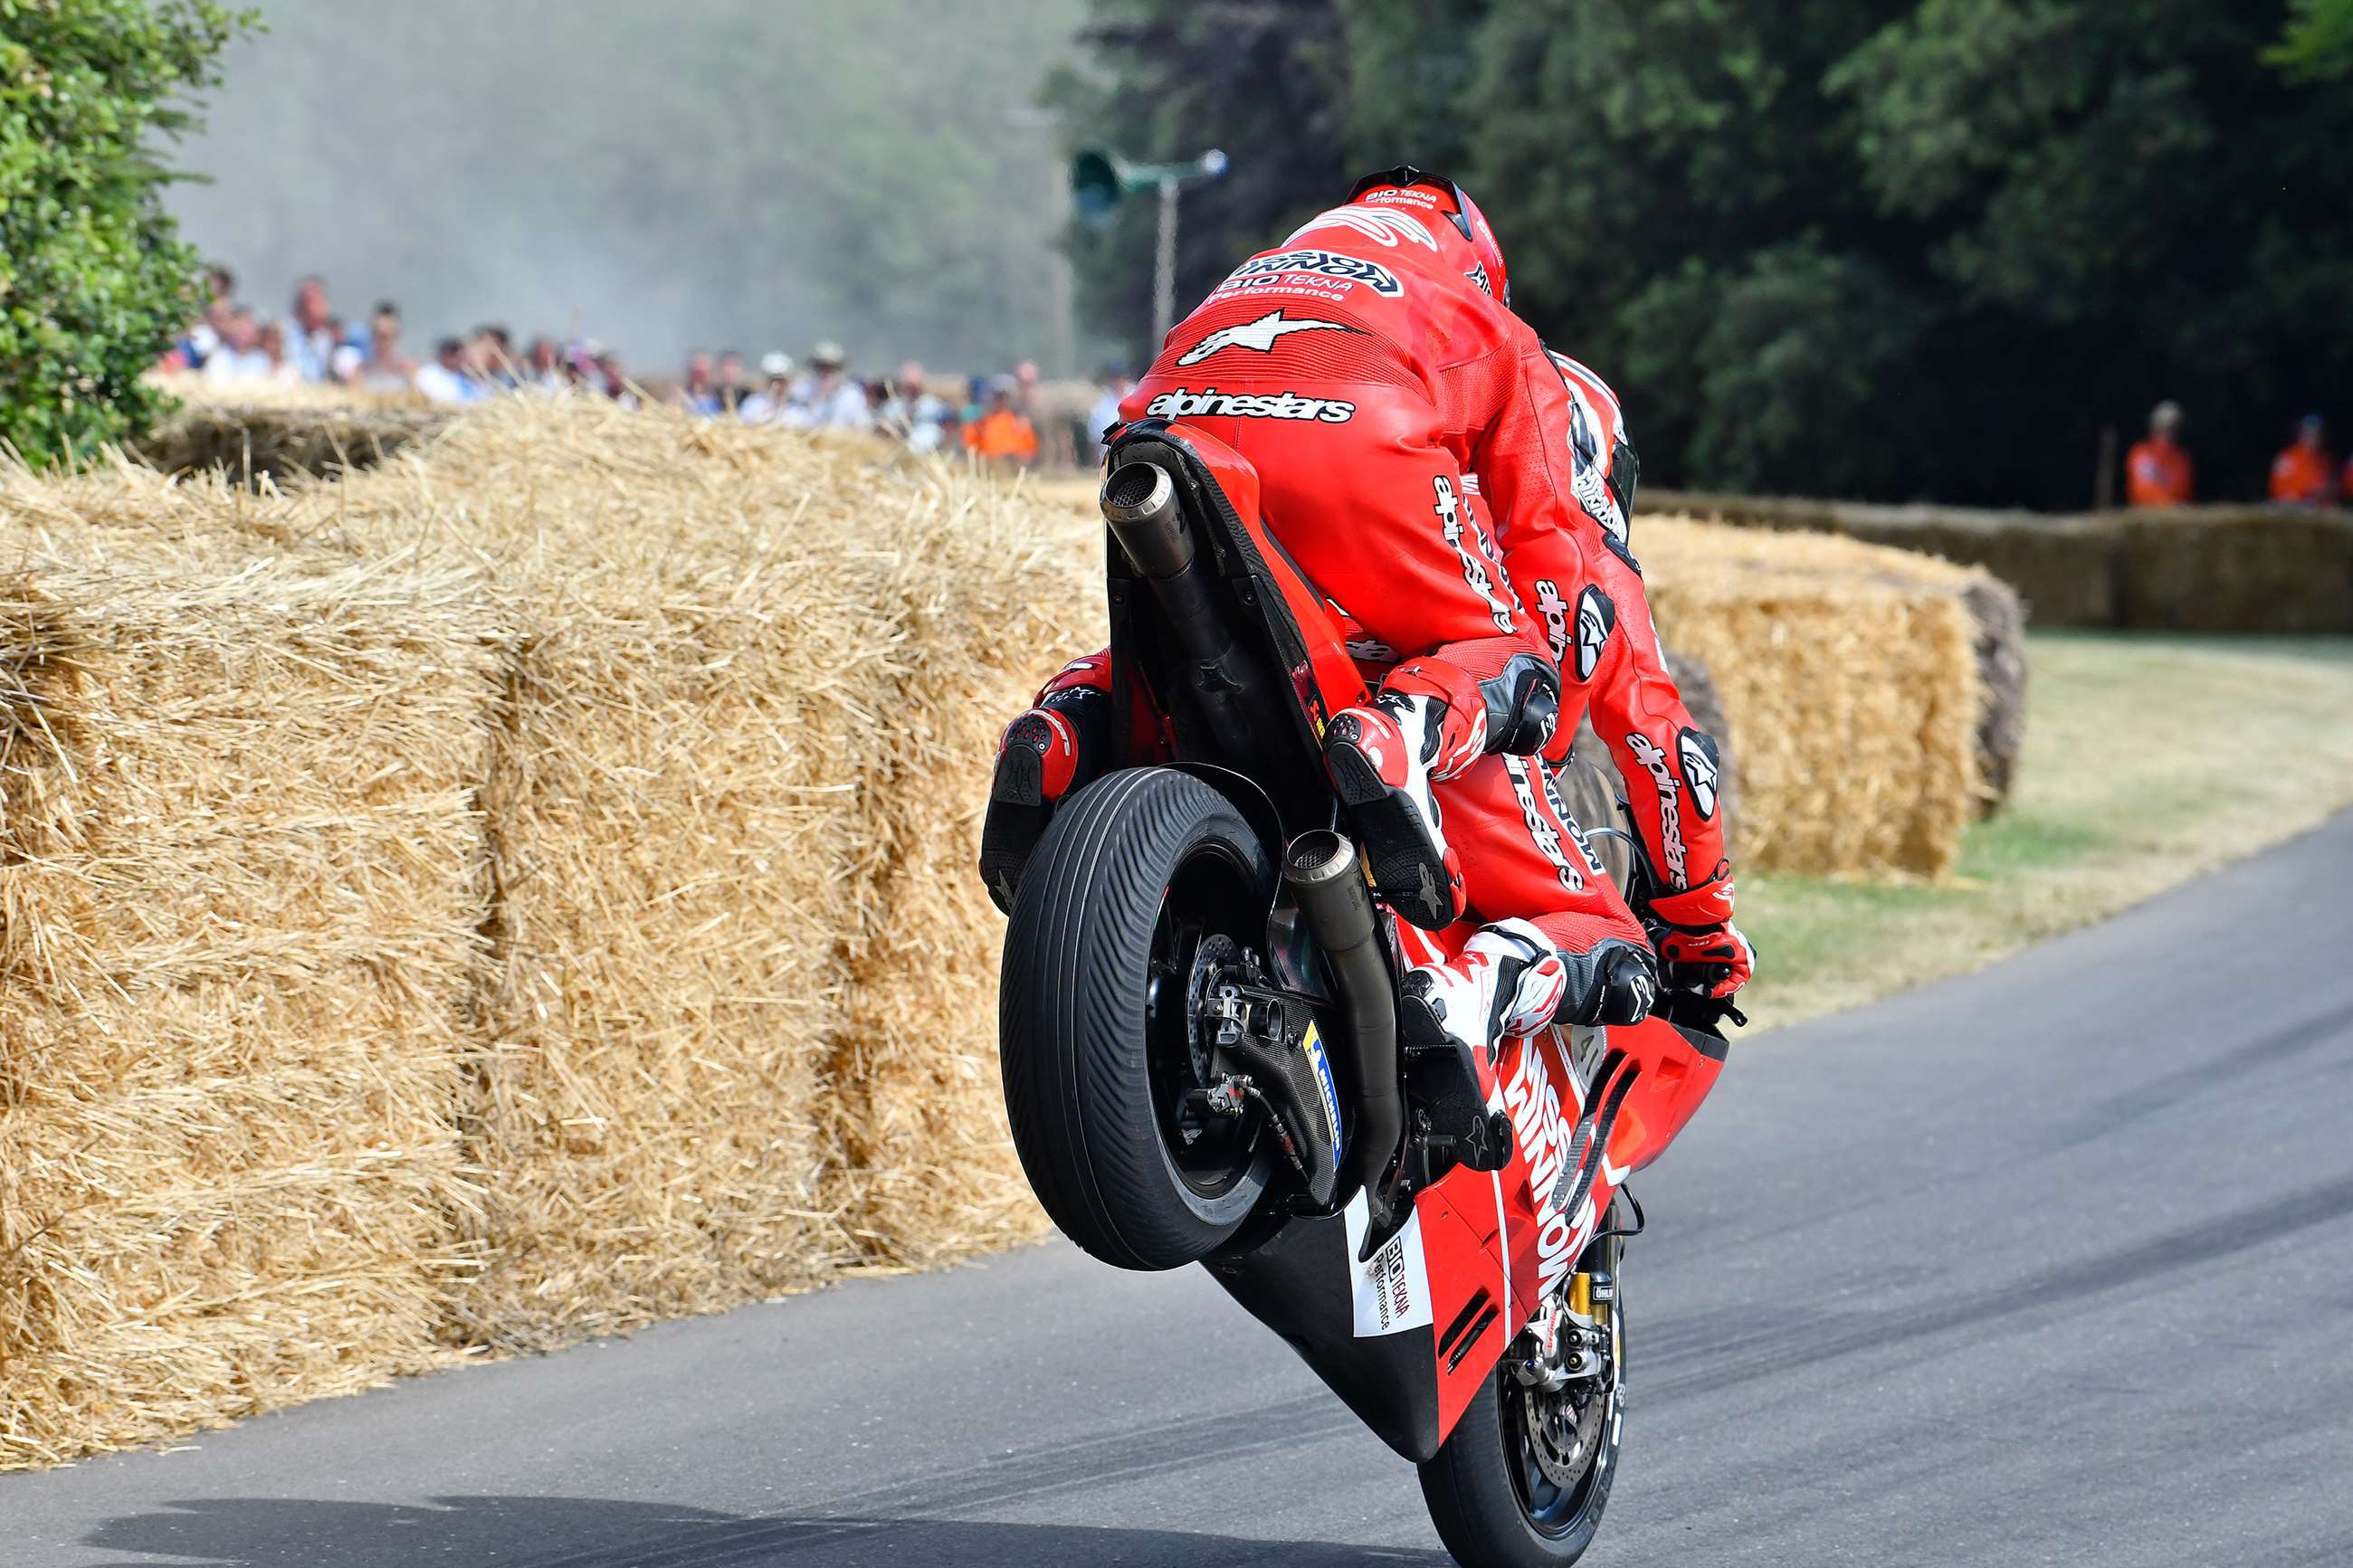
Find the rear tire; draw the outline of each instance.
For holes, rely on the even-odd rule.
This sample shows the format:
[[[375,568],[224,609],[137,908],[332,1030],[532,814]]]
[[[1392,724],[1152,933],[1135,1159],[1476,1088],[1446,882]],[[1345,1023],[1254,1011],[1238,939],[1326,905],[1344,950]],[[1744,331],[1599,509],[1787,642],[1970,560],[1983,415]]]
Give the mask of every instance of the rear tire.
[[[1275,879],[1266,850],[1233,804],[1202,781],[1168,768],[1120,770],[1060,803],[1022,875],[1005,947],[1000,1003],[1000,1065],[1014,1142],[1031,1186],[1054,1223],[1080,1247],[1104,1262],[1134,1269],[1170,1269],[1205,1258],[1239,1231],[1264,1194],[1275,1157],[1255,1111],[1240,1119],[1185,1121],[1180,1096],[1200,1076],[1189,1058],[1188,957],[1213,939],[1258,947]]]

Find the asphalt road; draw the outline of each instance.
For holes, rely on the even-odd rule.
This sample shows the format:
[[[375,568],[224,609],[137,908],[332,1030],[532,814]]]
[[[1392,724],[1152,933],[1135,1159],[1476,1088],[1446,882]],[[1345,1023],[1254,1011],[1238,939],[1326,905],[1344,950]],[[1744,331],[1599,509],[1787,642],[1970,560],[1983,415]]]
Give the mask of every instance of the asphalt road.
[[[2349,1564],[2353,1551],[2353,815],[2118,920],[1981,973],[1736,1048],[1715,1099],[1641,1190],[1652,1224],[1625,1268],[1632,1399],[1621,1478],[1590,1563],[1611,1564]],[[1411,1474],[1199,1274],[1124,1276],[1054,1244],[938,1277],[870,1281],[544,1358],[445,1375],[260,1419],[176,1451],[0,1479],[0,1563],[14,1568],[169,1563],[317,1568],[417,1564],[649,1568],[710,1564],[1171,1565],[1443,1563]]]

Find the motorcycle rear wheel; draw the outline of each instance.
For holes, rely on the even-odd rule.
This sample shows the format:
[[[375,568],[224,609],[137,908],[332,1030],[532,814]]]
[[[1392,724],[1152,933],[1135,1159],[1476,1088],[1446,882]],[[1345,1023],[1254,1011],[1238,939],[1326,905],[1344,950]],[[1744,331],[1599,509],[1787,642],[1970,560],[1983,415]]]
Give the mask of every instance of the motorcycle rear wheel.
[[[1622,1432],[1626,1348],[1621,1294],[1611,1302],[1609,1363],[1608,1373],[1554,1395],[1532,1394],[1500,1363],[1464,1412],[1437,1456],[1419,1468],[1426,1503],[1443,1542],[1462,1568],[1567,1568],[1585,1553],[1599,1529],[1614,1482]],[[1582,1266],[1604,1268],[1616,1278],[1622,1245],[1613,1238],[1596,1243]],[[1563,1437],[1577,1441],[1582,1472],[1565,1481],[1546,1472],[1559,1469]],[[1536,1428],[1547,1415],[1564,1416],[1548,1453],[1540,1454],[1546,1436]]]
[[[1193,1016],[1201,981],[1234,949],[1261,945],[1275,874],[1265,847],[1226,796],[1200,780],[1169,768],[1117,771],[1061,803],[1023,872],[1005,944],[1000,1000],[1000,1065],[1014,1142],[1032,1188],[1058,1228],[1089,1254],[1121,1268],[1156,1271],[1204,1258],[1240,1229],[1265,1193],[1276,1156],[1255,1108],[1233,1119],[1209,1115],[1186,1096],[1209,1085]]]

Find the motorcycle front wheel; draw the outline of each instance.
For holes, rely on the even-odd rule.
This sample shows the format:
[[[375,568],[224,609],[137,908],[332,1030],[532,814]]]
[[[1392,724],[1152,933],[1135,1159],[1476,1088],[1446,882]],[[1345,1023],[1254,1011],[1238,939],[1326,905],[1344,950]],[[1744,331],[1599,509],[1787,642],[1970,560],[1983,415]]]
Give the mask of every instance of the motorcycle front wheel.
[[[1566,1568],[1578,1560],[1593,1541],[1609,1497],[1619,1459],[1625,1397],[1625,1341],[1621,1283],[1616,1279],[1622,1244],[1613,1237],[1595,1244],[1583,1266],[1609,1272],[1616,1288],[1609,1306],[1608,1366],[1601,1375],[1571,1383],[1557,1394],[1523,1387],[1504,1358],[1470,1405],[1437,1455],[1419,1468],[1426,1502],[1443,1543],[1463,1568]]]
[[[1166,1270],[1204,1258],[1239,1230],[1264,1194],[1276,1155],[1261,1110],[1219,1115],[1207,1095],[1224,1072],[1198,1020],[1200,1005],[1246,950],[1261,944],[1275,875],[1265,847],[1225,795],[1190,774],[1158,767],[1115,771],[1060,805],[1023,872],[1006,938],[1000,998],[1000,1068],[1014,1142],[1029,1184],[1058,1228],[1092,1257],[1124,1268]]]

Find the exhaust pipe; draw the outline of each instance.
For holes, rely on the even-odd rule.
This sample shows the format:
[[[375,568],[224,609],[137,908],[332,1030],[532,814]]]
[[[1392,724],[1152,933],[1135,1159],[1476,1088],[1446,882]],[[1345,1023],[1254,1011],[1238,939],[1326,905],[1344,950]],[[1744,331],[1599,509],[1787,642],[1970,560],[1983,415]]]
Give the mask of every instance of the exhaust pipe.
[[[1166,468],[1148,459],[1123,464],[1107,478],[1100,496],[1101,511],[1124,553],[1149,584],[1189,666],[1188,689],[1209,729],[1209,737],[1219,752],[1229,754],[1261,729],[1241,700],[1251,684],[1246,664],[1219,608],[1210,570],[1198,559],[1198,550]]]
[[[1366,1238],[1369,1248],[1387,1239],[1390,1216],[1380,1182],[1398,1149],[1404,1127],[1399,1083],[1399,1056],[1392,976],[1377,941],[1377,926],[1356,845],[1331,829],[1314,829],[1293,839],[1285,851],[1283,877],[1314,938],[1330,961],[1356,1055],[1360,1097],[1360,1124],[1354,1147],[1353,1170],[1366,1192],[1372,1221]]]

